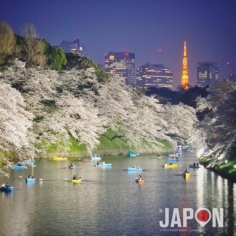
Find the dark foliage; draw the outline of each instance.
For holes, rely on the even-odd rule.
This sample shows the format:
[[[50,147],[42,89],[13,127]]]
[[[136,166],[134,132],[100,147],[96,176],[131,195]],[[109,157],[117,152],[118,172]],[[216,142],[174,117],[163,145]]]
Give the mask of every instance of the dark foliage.
[[[108,74],[104,71],[96,64],[91,60],[90,59],[81,57],[72,53],[66,53],[67,64],[62,68],[68,70],[73,68],[80,69],[94,68],[97,78],[98,82],[103,83],[105,83],[108,79]]]

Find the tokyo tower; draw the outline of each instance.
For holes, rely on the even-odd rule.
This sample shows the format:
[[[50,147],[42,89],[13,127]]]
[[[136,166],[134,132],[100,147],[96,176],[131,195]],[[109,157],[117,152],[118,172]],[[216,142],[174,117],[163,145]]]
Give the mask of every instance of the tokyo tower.
[[[187,54],[186,39],[184,42],[184,48],[183,61],[182,74],[181,85],[183,89],[188,90],[189,86],[188,75],[188,71],[187,58]]]

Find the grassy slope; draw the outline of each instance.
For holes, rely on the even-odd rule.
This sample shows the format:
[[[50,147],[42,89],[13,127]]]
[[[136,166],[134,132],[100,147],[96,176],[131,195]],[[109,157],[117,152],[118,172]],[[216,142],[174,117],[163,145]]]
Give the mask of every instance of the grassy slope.
[[[110,130],[107,131],[107,132],[100,136],[102,137],[99,138],[100,142],[100,143],[96,150],[104,150],[123,149],[128,149],[126,150],[132,149],[132,147],[128,146],[126,141],[124,137],[120,137],[112,138],[116,136],[116,134],[114,131]],[[72,145],[70,149],[71,152],[82,151],[86,151],[86,149],[85,145],[78,145],[78,143],[76,140],[72,139]],[[164,148],[171,148],[171,146],[167,141],[163,140],[160,140],[158,141],[164,145],[163,149]],[[157,144],[157,146],[161,147],[163,146],[161,146]]]
[[[99,140],[100,140],[100,144],[95,151],[98,150],[112,150],[117,149],[130,150],[134,148],[128,146],[126,141],[125,139],[121,137],[117,137],[112,139],[116,134],[113,130],[109,130],[101,136]],[[71,140],[70,153],[75,152],[86,151],[86,146],[83,144],[81,144],[74,139],[72,137]],[[1,160],[3,156],[7,156],[11,159],[15,159],[17,158],[15,153],[9,152],[4,154],[1,150],[0,153],[0,163],[1,165]],[[171,148],[171,146],[167,141],[163,140],[159,140],[159,142],[163,144],[165,146],[163,147],[157,144],[157,146],[158,146],[164,149],[167,148]],[[57,145],[51,145],[48,150],[48,153],[53,153],[57,151]]]
[[[128,150],[133,148],[128,146],[126,141],[125,138],[121,137],[112,138],[116,136],[116,134],[114,131],[110,130],[107,131],[107,132],[102,135],[101,136],[99,140],[100,140],[100,143],[96,150],[109,150],[120,149],[124,149]],[[71,140],[70,140],[72,145],[70,147],[70,152],[73,152],[86,151],[86,146],[83,144],[78,143],[75,139],[71,138]],[[171,148],[171,146],[167,141],[163,140],[160,140],[158,141],[164,145],[163,149],[164,148]],[[55,145],[51,145],[47,152],[51,153],[56,152],[57,146]],[[163,146],[161,146],[157,144],[157,146],[161,147]]]

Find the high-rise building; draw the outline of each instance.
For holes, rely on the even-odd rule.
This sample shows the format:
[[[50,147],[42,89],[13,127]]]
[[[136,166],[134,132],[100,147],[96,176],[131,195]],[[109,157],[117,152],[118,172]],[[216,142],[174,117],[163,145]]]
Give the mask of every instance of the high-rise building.
[[[204,87],[209,86],[215,83],[219,78],[219,72],[218,63],[216,62],[198,62],[199,66],[197,68],[197,86],[200,87]]]
[[[76,54],[82,57],[86,57],[86,50],[83,44],[80,39],[81,38],[79,38],[75,40],[70,42],[71,41],[67,41],[63,40],[61,44],[58,46],[62,48],[65,52],[70,53]]]
[[[172,89],[173,85],[173,73],[172,68],[166,67],[165,68],[163,64],[154,64],[146,63],[145,65],[141,66],[136,69],[136,86],[139,88],[143,88],[145,89],[149,87],[166,88]]]
[[[187,56],[187,52],[186,39],[184,42],[184,46],[183,61],[182,73],[181,84],[182,88],[186,90],[189,88],[188,72],[188,65]]]
[[[109,53],[105,55],[105,72],[106,72],[111,75],[118,75],[123,78],[125,79],[125,83],[130,86],[135,87],[136,85],[135,66],[135,53],[125,52],[109,52]]]

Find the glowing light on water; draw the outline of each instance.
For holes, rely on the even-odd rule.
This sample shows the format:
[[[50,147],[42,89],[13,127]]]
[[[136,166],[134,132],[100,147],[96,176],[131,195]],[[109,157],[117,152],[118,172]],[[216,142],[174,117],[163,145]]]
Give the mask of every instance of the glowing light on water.
[[[203,155],[204,151],[204,148],[203,148],[197,151],[197,157],[199,158]]]

